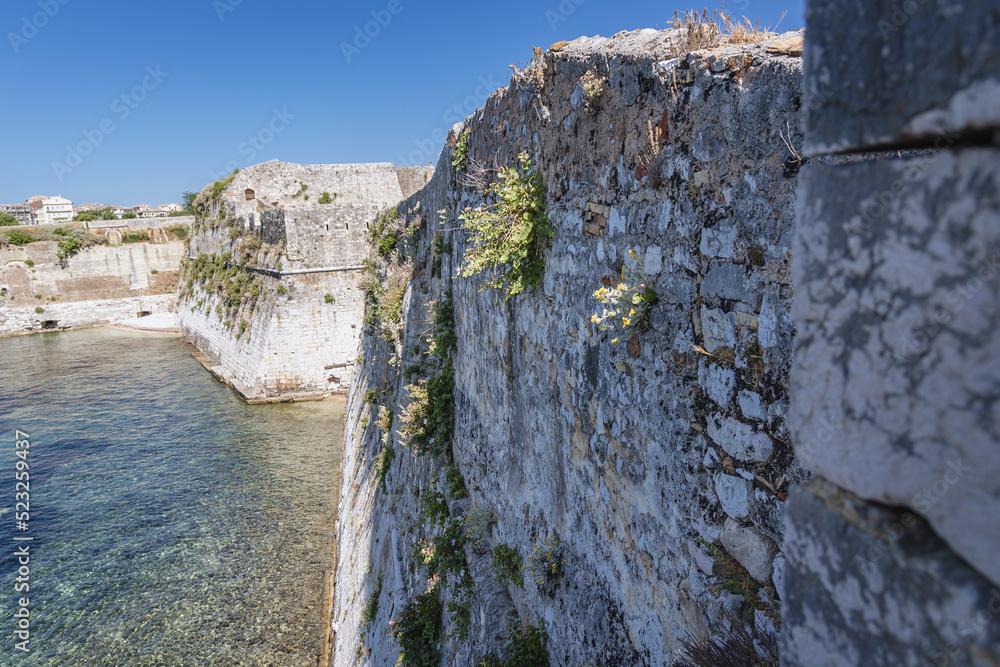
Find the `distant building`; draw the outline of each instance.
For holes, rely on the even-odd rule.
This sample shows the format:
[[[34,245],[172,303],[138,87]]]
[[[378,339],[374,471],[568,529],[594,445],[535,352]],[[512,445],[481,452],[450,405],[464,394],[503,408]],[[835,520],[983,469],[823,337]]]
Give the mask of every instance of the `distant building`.
[[[71,221],[73,216],[73,206],[71,201],[60,196],[43,199],[35,212],[36,222],[40,225],[52,225],[61,223]]]
[[[184,208],[182,205],[175,203],[170,204],[162,205],[158,209],[168,212],[166,213],[183,212]]]
[[[31,225],[35,224],[35,219],[33,209],[27,204],[12,204],[10,205],[0,205],[0,213],[5,213],[13,216],[18,220],[18,224],[25,225]]]
[[[75,207],[75,210],[77,213],[87,211],[98,211],[107,208],[107,205],[102,203],[88,203]]]

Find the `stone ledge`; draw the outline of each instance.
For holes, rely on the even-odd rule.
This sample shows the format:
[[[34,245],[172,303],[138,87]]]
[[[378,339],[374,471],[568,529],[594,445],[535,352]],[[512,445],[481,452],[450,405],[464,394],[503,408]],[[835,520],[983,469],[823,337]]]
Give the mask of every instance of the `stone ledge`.
[[[785,590],[792,593],[785,598],[783,608],[782,665],[786,667],[838,667],[842,665],[921,667],[928,665],[955,666],[996,666],[995,656],[1000,654],[1000,590],[968,566],[914,514],[868,503],[820,478],[791,492],[785,515]]]
[[[1000,19],[994,0],[956,0],[946,3],[917,0],[878,2],[859,0],[808,0],[805,7],[808,32],[804,55],[806,126],[806,155],[867,150],[886,146],[930,145],[943,136],[1000,128]]]

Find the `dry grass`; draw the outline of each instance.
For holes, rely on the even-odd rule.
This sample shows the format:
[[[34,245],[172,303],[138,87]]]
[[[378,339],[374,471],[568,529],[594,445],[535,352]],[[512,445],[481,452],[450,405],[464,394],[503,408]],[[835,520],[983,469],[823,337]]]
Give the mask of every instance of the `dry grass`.
[[[648,144],[639,152],[637,175],[640,179],[648,175],[650,176],[650,186],[659,187],[664,183],[661,171],[662,163],[659,158],[661,152],[666,144],[666,134],[659,124],[655,125],[651,121],[647,121]]]
[[[607,78],[601,75],[597,70],[592,68],[586,72],[584,76],[580,79],[580,83],[583,89],[586,99],[587,106],[592,109],[596,108],[597,104],[604,93],[607,82]]]
[[[755,22],[751,22],[745,15],[741,21],[733,21],[732,18],[725,14],[721,14],[725,24],[724,32],[727,44],[755,44],[775,36],[776,33],[772,32],[767,28],[761,28],[759,17]]]
[[[719,44],[722,33],[720,22],[721,9],[716,9],[710,16],[707,7],[700,12],[692,10],[687,10],[682,14],[675,10],[674,16],[668,23],[679,32],[678,48],[680,52],[688,52],[713,47]]]
[[[681,651],[681,656],[672,663],[672,667],[777,667],[779,663],[779,650],[776,636],[758,626],[756,647],[751,629],[735,616],[728,614],[727,618],[732,628],[720,636],[703,641],[688,639]]]
[[[773,28],[761,28],[759,18],[754,22],[745,16],[740,20],[735,20],[723,11],[723,5],[710,14],[707,8],[700,11],[686,10],[683,14],[676,11],[673,17],[668,23],[680,32],[677,46],[680,53],[712,48],[724,44],[733,44],[737,45],[754,44],[776,36],[777,25]]]
[[[526,64],[514,64],[508,65],[512,71],[511,82],[519,89],[536,92],[544,86],[544,73],[543,50],[539,47],[533,47],[533,58]]]

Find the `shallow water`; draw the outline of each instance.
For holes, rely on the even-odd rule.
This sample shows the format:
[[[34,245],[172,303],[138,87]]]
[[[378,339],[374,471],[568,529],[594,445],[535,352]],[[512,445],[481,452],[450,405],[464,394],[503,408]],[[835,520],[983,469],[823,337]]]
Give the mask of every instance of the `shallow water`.
[[[322,599],[333,546],[344,400],[250,407],[214,379],[190,355],[191,349],[176,337],[105,329],[0,339],[0,631],[0,665],[144,666],[235,665],[316,666],[324,638]],[[28,531],[18,531],[14,517],[15,428],[30,434],[30,519]],[[23,595],[30,599],[30,654],[16,650],[14,614]],[[30,593],[15,593],[16,548],[30,544]],[[28,535],[32,542],[14,542]]]

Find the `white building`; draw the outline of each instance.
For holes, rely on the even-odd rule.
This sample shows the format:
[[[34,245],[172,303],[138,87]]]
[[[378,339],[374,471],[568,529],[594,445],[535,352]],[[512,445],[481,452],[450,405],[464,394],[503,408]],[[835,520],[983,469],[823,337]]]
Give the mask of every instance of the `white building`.
[[[176,203],[170,203],[172,204],[160,205],[159,210],[165,211],[169,214],[175,212],[183,212],[185,208],[181,205]]]
[[[71,201],[60,196],[46,198],[42,201],[36,212],[36,221],[38,225],[53,225],[71,221],[73,217],[73,205]]]

